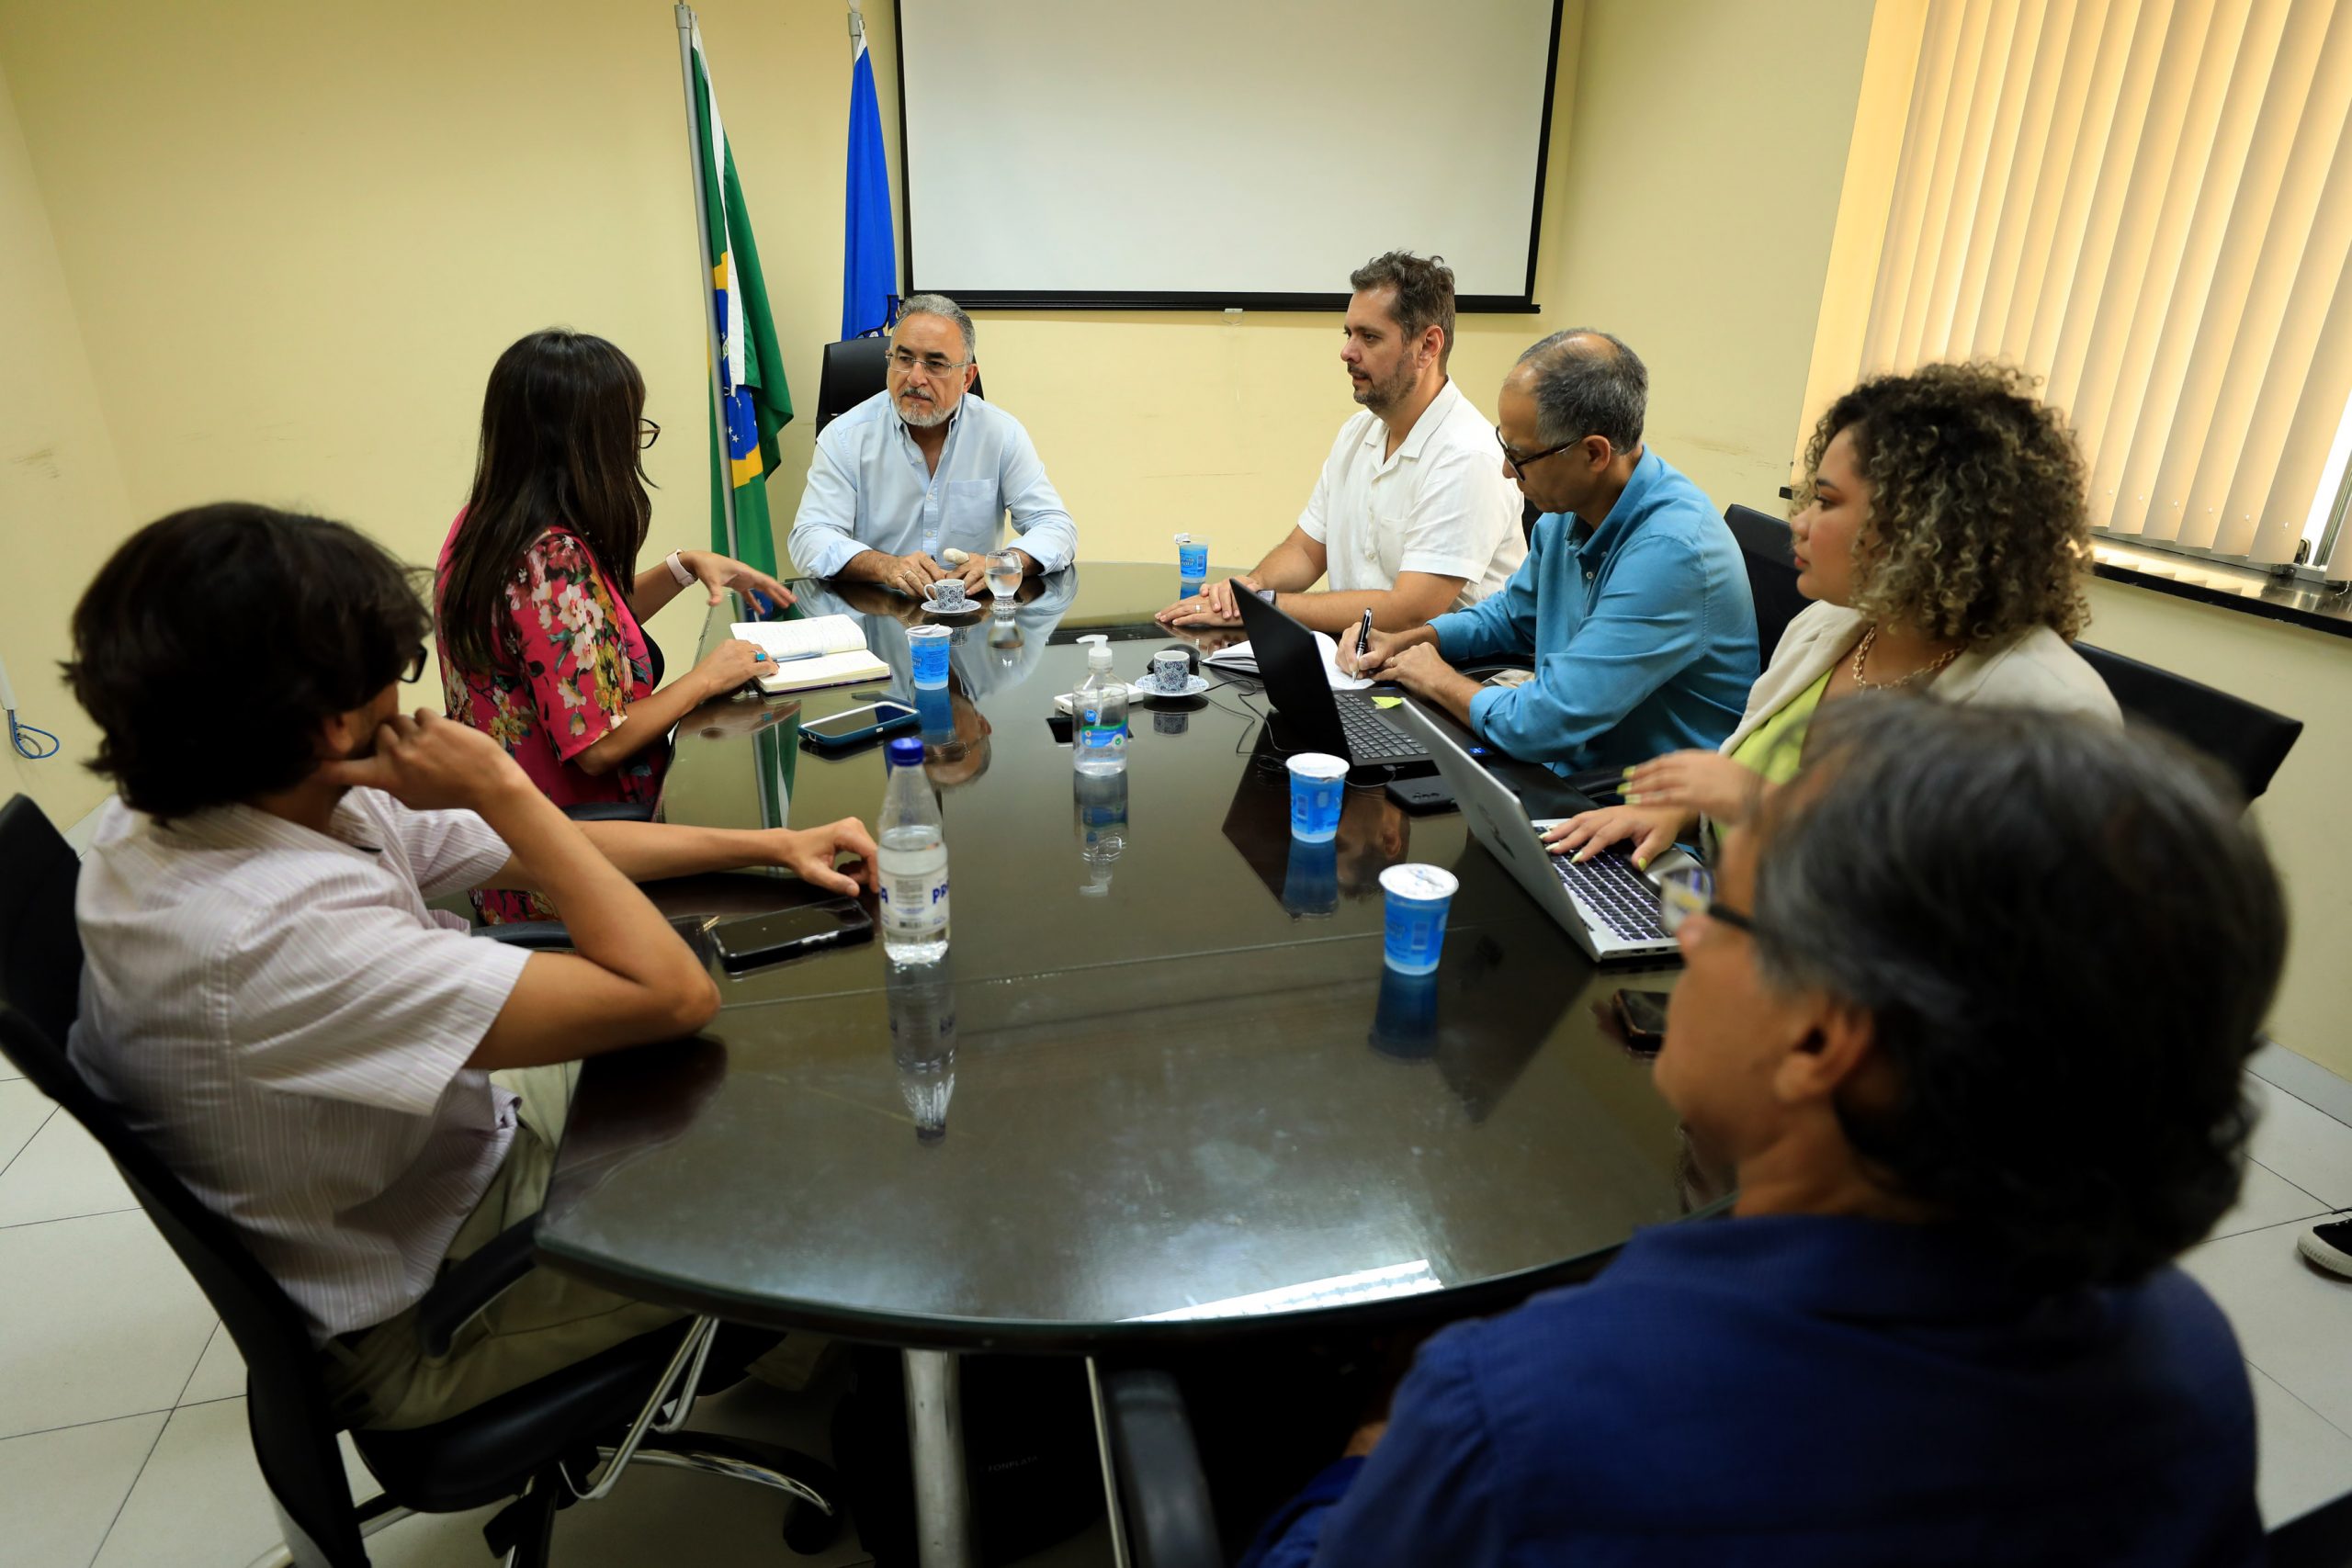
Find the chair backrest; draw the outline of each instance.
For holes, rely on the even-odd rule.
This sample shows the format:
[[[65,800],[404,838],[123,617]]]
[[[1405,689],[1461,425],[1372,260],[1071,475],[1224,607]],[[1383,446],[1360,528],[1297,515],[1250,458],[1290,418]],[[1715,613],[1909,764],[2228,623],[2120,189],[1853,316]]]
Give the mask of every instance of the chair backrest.
[[[2165,730],[2215,758],[2235,777],[2249,802],[2262,795],[2301,732],[2303,722],[2137,660],[2079,642],[2075,649],[2104,680],[2129,720]]]
[[[1532,529],[1543,514],[1541,508],[1532,500],[1522,500],[1521,525],[1523,539],[1532,543]]]
[[[1759,665],[1768,664],[1790,620],[1811,603],[1795,587],[1798,574],[1794,565],[1789,526],[1783,520],[1736,503],[1726,508],[1724,518],[1742,550],[1757,615]]]
[[[879,334],[827,344],[823,354],[815,428],[819,434],[835,418],[884,389],[887,382],[886,356],[889,346],[888,337]],[[980,377],[976,375],[968,395],[983,395]]]
[[[0,1054],[92,1134],[115,1162],[142,1206],[219,1313],[248,1367],[249,1425],[257,1461],[287,1522],[308,1539],[312,1561],[364,1568],[366,1556],[305,1317],[253,1258],[226,1222],[204,1207],[72,1066],[64,1043],[77,1007],[83,954],[75,924],[74,890],[79,866],[75,853],[29,798],[19,795],[0,806]]]

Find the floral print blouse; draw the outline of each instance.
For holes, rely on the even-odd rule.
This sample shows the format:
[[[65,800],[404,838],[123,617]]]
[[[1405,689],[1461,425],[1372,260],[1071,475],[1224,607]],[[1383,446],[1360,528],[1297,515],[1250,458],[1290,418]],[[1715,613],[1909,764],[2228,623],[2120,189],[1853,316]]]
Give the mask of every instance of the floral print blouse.
[[[630,705],[652,694],[658,679],[646,638],[625,597],[596,563],[585,542],[567,530],[544,531],[518,562],[507,584],[507,618],[501,630],[499,664],[492,672],[460,674],[450,662],[447,639],[435,631],[447,715],[497,739],[534,783],[560,807],[593,802],[650,803],[657,798],[669,757],[666,745],[648,746],[600,777],[579,766],[577,757],[626,720]],[[551,906],[535,894],[476,889],[472,899],[484,923],[558,919]],[[452,549],[465,520],[461,511],[445,542],[436,571],[436,590],[446,582]]]

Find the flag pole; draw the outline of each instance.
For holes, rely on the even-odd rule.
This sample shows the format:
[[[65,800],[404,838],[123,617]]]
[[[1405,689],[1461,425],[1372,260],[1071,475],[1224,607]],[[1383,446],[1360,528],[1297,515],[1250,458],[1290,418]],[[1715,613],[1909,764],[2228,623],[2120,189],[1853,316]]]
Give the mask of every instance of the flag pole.
[[[718,446],[718,463],[714,479],[723,502],[728,555],[739,557],[730,442],[721,378],[721,348],[714,283],[710,268],[711,216],[707,208],[702,130],[694,84],[693,49],[696,20],[691,6],[681,3],[673,6],[680,45],[693,190],[698,237],[698,266],[707,333],[711,405]]]

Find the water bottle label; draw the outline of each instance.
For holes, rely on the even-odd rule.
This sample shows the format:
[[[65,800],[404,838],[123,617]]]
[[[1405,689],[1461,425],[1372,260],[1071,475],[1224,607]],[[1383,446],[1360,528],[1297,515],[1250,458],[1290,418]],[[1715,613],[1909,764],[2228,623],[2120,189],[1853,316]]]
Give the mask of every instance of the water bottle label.
[[[925,930],[946,924],[949,916],[949,880],[944,874],[933,878],[930,874],[894,876],[885,874],[880,881],[879,900],[885,923],[905,930]]]

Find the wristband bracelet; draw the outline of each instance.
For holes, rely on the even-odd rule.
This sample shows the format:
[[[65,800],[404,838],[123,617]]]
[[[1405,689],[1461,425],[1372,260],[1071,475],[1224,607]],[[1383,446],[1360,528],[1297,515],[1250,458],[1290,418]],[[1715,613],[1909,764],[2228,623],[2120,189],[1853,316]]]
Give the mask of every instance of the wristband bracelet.
[[[680,551],[673,551],[666,557],[665,564],[680,587],[691,586],[695,581],[695,574],[683,564]]]

